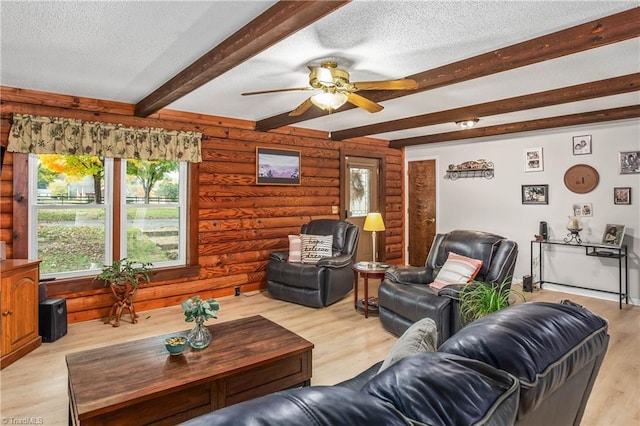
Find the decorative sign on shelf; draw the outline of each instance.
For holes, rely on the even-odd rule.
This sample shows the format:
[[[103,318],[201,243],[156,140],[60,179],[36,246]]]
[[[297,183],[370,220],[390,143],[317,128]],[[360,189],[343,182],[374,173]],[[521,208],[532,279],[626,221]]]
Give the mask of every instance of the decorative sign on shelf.
[[[480,159],[476,161],[468,161],[458,164],[450,164],[448,167],[445,178],[453,180],[460,178],[468,178],[483,177],[489,179],[494,177],[494,162],[489,162],[483,159]]]

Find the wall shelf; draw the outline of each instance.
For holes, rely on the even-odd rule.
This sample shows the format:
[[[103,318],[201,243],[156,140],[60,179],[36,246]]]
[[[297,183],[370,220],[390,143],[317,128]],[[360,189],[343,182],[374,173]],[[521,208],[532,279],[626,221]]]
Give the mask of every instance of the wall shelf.
[[[455,180],[459,178],[483,178],[490,179],[494,177],[494,168],[484,168],[482,169],[476,169],[454,170],[447,170],[445,178],[447,178],[451,180]]]

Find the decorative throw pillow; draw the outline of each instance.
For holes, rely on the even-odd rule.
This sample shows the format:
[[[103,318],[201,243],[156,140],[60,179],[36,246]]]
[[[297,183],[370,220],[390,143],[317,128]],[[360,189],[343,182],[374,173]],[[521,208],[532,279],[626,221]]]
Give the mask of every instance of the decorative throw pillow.
[[[451,252],[450,251],[447,260],[437,275],[435,279],[430,285],[432,288],[440,289],[447,285],[469,283],[474,279],[482,266],[483,262],[480,260],[470,258]]]
[[[423,318],[408,328],[400,337],[391,349],[380,368],[378,373],[389,367],[395,363],[408,356],[423,352],[431,352],[436,351],[437,339],[437,328],[434,320],[430,318]]]
[[[301,239],[299,235],[288,235],[289,243],[289,252],[287,262],[292,263],[301,263]]]
[[[333,236],[331,235],[324,236],[320,235],[316,235],[300,234],[301,242],[301,261],[305,264],[316,264],[320,258],[331,257],[332,253]]]

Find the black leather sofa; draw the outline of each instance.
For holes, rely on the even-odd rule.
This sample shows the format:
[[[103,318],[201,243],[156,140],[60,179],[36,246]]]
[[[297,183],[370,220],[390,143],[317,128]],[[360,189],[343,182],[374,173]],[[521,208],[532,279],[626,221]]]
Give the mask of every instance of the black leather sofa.
[[[487,232],[467,230],[455,230],[448,233],[436,235],[424,267],[394,268],[387,271],[378,291],[379,299],[379,316],[384,327],[393,334],[400,335],[415,322],[423,318],[430,318],[435,321],[438,329],[439,345],[463,327],[460,318],[459,295],[464,285],[460,284],[449,285],[439,290],[426,286],[433,281],[446,261],[450,252],[484,261],[476,277],[477,280],[498,286],[505,282],[505,289],[509,289],[518,252],[517,243],[499,235]]]
[[[348,294],[353,288],[353,272],[351,268],[355,258],[359,237],[359,228],[350,222],[332,219],[317,219],[301,226],[301,234],[324,235],[333,235],[332,256],[320,259],[317,264],[291,263],[287,262],[288,251],[274,252],[270,255],[270,260],[267,267],[267,288],[270,295],[278,299],[316,308],[327,306],[340,300]]]
[[[476,321],[455,334],[434,352],[425,352],[406,357],[378,374],[379,363],[352,379],[333,386],[316,386],[286,390],[231,406],[196,418],[183,424],[191,426],[212,425],[452,425],[579,425],[590,393],[608,346],[607,324],[604,319],[571,302],[553,303],[538,302],[515,305]]]

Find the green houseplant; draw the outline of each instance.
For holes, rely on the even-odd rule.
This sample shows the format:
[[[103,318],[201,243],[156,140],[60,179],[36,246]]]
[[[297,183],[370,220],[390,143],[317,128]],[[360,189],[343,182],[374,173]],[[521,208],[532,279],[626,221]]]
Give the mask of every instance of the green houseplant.
[[[197,349],[203,349],[209,346],[211,342],[211,334],[208,328],[204,324],[205,321],[212,318],[217,318],[220,307],[219,303],[214,299],[209,299],[203,300],[197,295],[186,300],[181,304],[185,317],[185,321],[197,323],[187,336],[187,340],[192,348]]]
[[[524,295],[518,291],[510,288],[510,282],[506,280],[497,285],[479,281],[474,281],[463,289],[460,293],[460,313],[463,324],[468,324],[480,318],[509,306],[511,298],[521,298],[522,301],[526,301]]]
[[[95,279],[104,281],[105,285],[109,287],[116,300],[110,311],[108,318],[105,320],[105,324],[111,323],[111,320],[114,319],[113,327],[118,327],[122,313],[125,309],[129,311],[132,323],[136,323],[138,317],[133,306],[132,297],[137,290],[139,285],[150,280],[149,272],[152,264],[130,260],[127,257],[113,262],[111,265],[105,265]]]
[[[152,265],[151,263],[145,263],[131,260],[127,258],[125,258],[115,261],[110,265],[105,265],[100,273],[96,278],[105,282],[105,285],[125,285],[128,281],[133,287],[137,288],[139,284],[150,281],[149,272]]]

